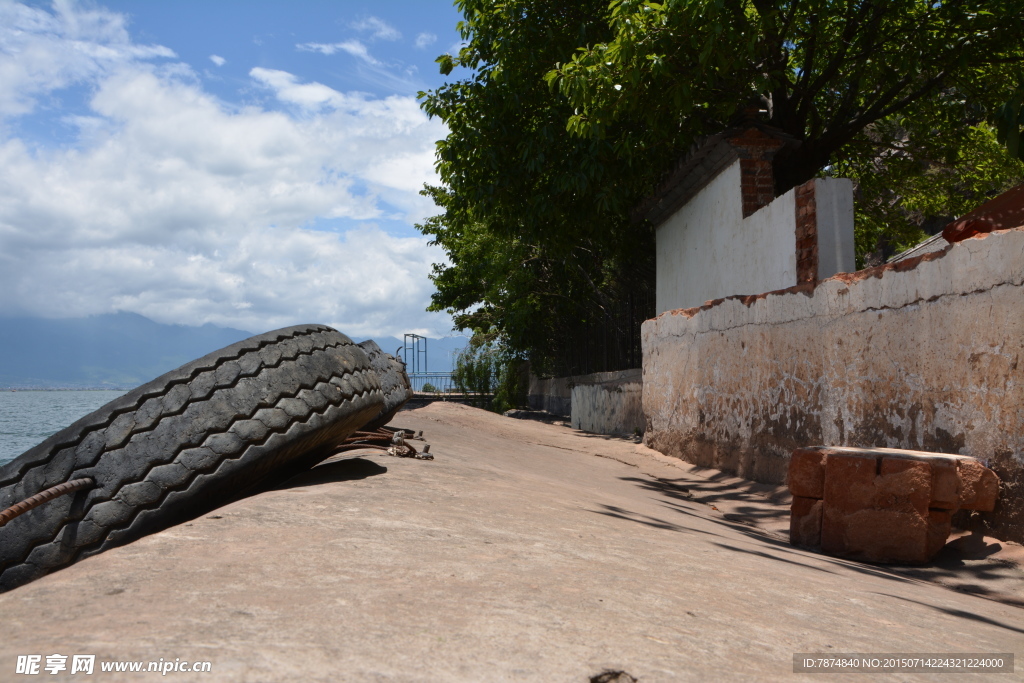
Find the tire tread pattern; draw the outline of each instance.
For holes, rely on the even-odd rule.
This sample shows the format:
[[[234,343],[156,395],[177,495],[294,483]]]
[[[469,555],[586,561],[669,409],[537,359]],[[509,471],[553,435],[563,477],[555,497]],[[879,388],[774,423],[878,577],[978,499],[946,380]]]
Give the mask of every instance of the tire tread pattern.
[[[351,340],[329,327],[305,325],[259,335],[192,362],[124,395],[43,442],[0,469],[0,507],[70,477],[91,476],[97,480],[96,488],[57,499],[0,527],[0,591],[9,589],[82,558],[125,543],[259,482],[285,463],[310,450],[337,441],[380,412],[384,399],[378,378],[365,354]]]
[[[381,386],[384,396],[384,405],[379,415],[362,427],[362,431],[373,431],[388,424],[407,401],[412,398],[414,392],[403,361],[383,351],[375,341],[368,340],[358,344],[368,355],[371,366],[377,373],[380,378]]]

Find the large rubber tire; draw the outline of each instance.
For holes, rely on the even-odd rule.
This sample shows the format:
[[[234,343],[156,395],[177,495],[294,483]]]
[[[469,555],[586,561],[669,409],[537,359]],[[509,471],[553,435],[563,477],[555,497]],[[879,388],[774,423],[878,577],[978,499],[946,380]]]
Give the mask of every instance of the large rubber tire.
[[[384,403],[379,381],[365,353],[346,336],[327,326],[303,325],[270,332],[237,343],[185,365],[131,391],[85,417],[0,468],[0,510],[57,484],[82,477],[93,477],[96,487],[54,499],[0,527],[0,591],[8,590],[71,563],[213,508],[259,483],[291,460],[337,443],[379,413]]]
[[[395,357],[384,352],[374,340],[367,340],[359,344],[369,358],[371,366],[377,373],[381,382],[381,388],[384,394],[384,406],[378,415],[372,420],[361,428],[362,431],[373,431],[389,423],[406,402],[413,397],[413,390],[403,362]]]

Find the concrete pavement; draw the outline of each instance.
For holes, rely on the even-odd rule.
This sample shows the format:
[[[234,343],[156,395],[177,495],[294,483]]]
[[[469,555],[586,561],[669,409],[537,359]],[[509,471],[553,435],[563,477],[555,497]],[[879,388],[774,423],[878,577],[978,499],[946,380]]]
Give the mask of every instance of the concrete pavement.
[[[641,681],[708,680],[821,680],[821,675],[793,674],[793,653],[1013,653],[1024,659],[1024,609],[1013,603],[1022,584],[1020,569],[1004,562],[973,566],[970,560],[921,578],[791,548],[783,539],[786,519],[783,491],[701,472],[623,440],[605,439],[538,422],[517,421],[461,405],[437,403],[399,414],[393,425],[424,430],[436,461],[404,460],[370,452],[329,461],[275,489],[88,560],[1,596],[0,680],[61,680],[61,675],[14,676],[17,655],[97,654],[95,680],[316,681],[586,681],[606,670],[624,671]],[[99,661],[211,661],[212,674],[100,673]],[[934,580],[996,586],[990,599],[937,585]],[[972,675],[972,680],[1018,680],[1024,661],[1018,661],[1015,674]],[[929,675],[889,674],[888,680],[924,680]]]

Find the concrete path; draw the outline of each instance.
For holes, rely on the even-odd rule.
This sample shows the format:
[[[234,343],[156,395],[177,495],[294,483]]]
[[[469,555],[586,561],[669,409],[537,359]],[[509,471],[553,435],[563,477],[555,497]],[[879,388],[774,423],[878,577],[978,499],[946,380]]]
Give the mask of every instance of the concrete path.
[[[624,671],[640,681],[711,680],[821,680],[825,676],[793,673],[793,653],[1016,653],[1018,673],[971,675],[970,680],[1020,680],[1024,671],[1024,609],[883,569],[793,549],[779,535],[786,525],[781,493],[703,474],[628,442],[580,434],[562,427],[505,418],[461,405],[438,403],[399,414],[393,425],[424,430],[437,460],[417,461],[372,454],[330,460],[279,488],[226,506],[211,514],[99,556],[0,596],[0,680],[61,680],[61,675],[14,676],[17,655],[96,654],[96,674],[66,680],[341,681],[587,681],[605,671]],[[101,673],[100,662],[211,661],[212,674]],[[962,680],[963,675],[889,674],[888,680]]]

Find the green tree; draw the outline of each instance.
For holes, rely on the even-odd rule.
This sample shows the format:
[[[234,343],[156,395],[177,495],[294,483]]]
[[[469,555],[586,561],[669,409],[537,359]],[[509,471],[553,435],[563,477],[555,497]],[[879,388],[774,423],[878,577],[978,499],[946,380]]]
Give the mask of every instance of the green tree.
[[[489,333],[479,333],[474,335],[467,346],[456,356],[452,379],[459,391],[471,396],[472,405],[487,406],[498,413],[517,407],[524,401],[525,395],[520,369],[521,359],[502,342],[498,333],[493,331]]]
[[[653,232],[650,225],[629,221],[629,213],[693,141],[729,126],[739,113],[753,107],[762,119],[801,142],[775,159],[778,192],[820,174],[848,174],[858,181],[858,232],[858,249],[862,257],[885,241],[892,250],[921,236],[929,218],[955,213],[1020,178],[1019,168],[994,160],[991,126],[1017,82],[1015,75],[1024,56],[1024,0],[790,0],[679,0],[660,3],[633,0],[562,2],[551,0],[458,0],[464,49],[438,59],[444,73],[465,67],[471,75],[422,96],[425,111],[444,120],[451,132],[438,146],[439,186],[427,190],[443,212],[420,227],[448,253],[450,264],[435,266],[433,309],[452,311],[458,324],[478,331],[499,330],[510,350],[527,355],[537,370],[556,372],[567,331],[601,320],[623,294],[653,288]],[[982,165],[976,172],[965,167],[976,160]]]
[[[573,108],[544,82],[544,75],[558,62],[570,58],[579,45],[610,38],[606,0],[567,3],[554,0],[529,0],[506,3],[466,1],[458,3],[465,17],[459,28],[468,45],[456,56],[439,58],[443,72],[465,66],[473,75],[421,96],[425,111],[444,120],[451,132],[438,146],[438,169],[443,185],[426,191],[444,212],[419,227],[447,252],[451,265],[437,265],[433,276],[437,289],[431,309],[452,311],[457,326],[483,332],[497,327],[509,348],[528,355],[539,372],[558,372],[558,352],[569,330],[581,320],[594,319],[616,299],[616,292],[650,288],[653,271],[653,234],[649,226],[631,226],[627,212],[648,189],[648,168],[631,171],[619,161],[611,141],[568,136],[564,128]]]
[[[1009,155],[1015,159],[1024,160],[1024,145],[1021,144],[1022,132],[1021,128],[1024,124],[1024,69],[1017,73],[1018,84],[1007,101],[1000,106],[996,115],[998,141],[1006,146]]]
[[[764,110],[767,122],[800,141],[800,145],[783,151],[775,161],[777,191],[782,192],[815,176],[833,161],[833,156],[869,127],[928,99],[937,104],[949,89],[991,108],[993,93],[1004,96],[1013,84],[1008,75],[1024,58],[1024,0],[789,0],[678,0],[659,3],[636,0],[614,0],[611,11],[612,40],[584,47],[545,77],[576,107],[567,127],[578,134],[601,137],[615,121],[627,120],[646,124],[615,134],[621,154],[628,156],[673,139],[686,141],[722,129],[739,110],[754,105]]]
[[[927,235],[936,233],[952,220],[966,213],[996,194],[1024,181],[1024,162],[1011,158],[997,140],[996,132],[990,124],[964,125],[953,135],[940,136],[939,131],[912,126],[914,122],[887,120],[874,127],[858,141],[874,153],[859,154],[855,144],[837,154],[837,161],[827,170],[836,176],[852,178],[856,183],[855,243],[858,266],[876,265],[889,256],[917,244]]]

